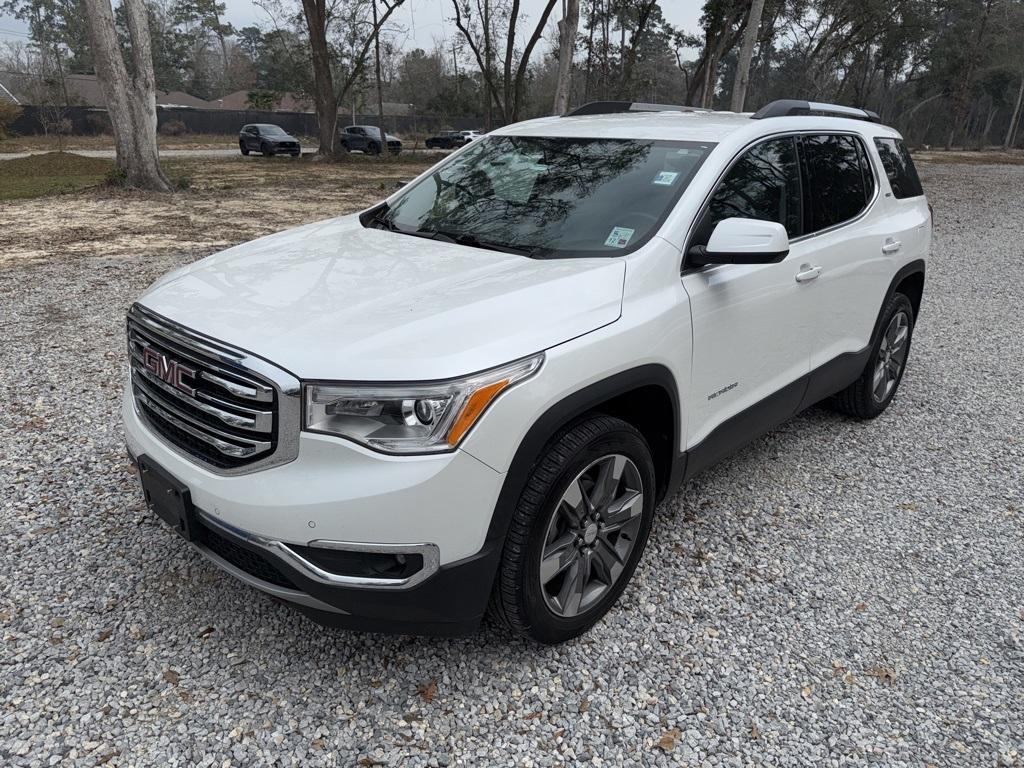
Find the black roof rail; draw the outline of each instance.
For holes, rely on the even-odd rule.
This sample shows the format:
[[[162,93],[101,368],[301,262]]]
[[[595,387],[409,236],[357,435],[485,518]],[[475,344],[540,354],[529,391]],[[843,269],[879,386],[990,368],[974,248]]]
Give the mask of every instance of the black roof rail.
[[[669,111],[692,112],[710,112],[711,110],[688,106],[673,105],[623,101],[595,101],[583,105],[566,113],[562,116],[567,117],[635,112],[664,112]]]
[[[764,106],[752,115],[752,119],[760,119],[787,116],[815,114],[844,117],[879,123],[880,119],[879,115],[873,111],[840,105],[800,100],[785,99],[773,101]]]

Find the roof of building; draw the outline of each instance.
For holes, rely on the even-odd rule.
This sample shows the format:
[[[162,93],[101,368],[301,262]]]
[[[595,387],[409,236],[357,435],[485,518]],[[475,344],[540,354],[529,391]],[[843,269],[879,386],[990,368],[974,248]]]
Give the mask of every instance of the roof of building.
[[[207,109],[211,108],[211,103],[207,101],[181,91],[162,92],[158,90],[156,100],[157,104],[163,106],[171,106]]]

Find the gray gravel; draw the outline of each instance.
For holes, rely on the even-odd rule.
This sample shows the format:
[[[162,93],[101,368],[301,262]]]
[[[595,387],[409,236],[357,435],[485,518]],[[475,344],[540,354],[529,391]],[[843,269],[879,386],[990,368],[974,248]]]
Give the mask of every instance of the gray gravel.
[[[891,411],[867,425],[814,409],[703,476],[662,506],[645,559],[616,611],[586,637],[559,648],[538,648],[487,628],[467,640],[393,638],[324,630],[215,571],[145,512],[124,455],[116,407],[124,367],[123,312],[151,278],[196,254],[137,260],[90,258],[0,269],[0,766],[99,765],[555,765],[580,763],[724,766],[989,766],[1024,765],[1024,395],[1023,167],[927,166],[923,172],[937,212],[937,245],[908,373]]]

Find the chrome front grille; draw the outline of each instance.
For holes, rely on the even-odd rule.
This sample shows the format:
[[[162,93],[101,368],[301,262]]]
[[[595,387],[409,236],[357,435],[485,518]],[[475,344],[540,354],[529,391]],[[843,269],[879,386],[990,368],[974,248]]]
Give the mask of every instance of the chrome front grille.
[[[129,312],[127,326],[132,391],[136,410],[149,427],[174,448],[218,473],[231,474],[249,472],[290,461],[298,454],[299,381],[270,363],[206,337],[136,305]]]

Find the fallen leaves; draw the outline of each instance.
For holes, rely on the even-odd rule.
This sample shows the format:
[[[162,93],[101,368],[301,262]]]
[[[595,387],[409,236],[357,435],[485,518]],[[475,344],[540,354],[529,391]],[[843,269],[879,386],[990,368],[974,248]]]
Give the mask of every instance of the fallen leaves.
[[[671,752],[675,747],[681,735],[681,731],[676,727],[664,732],[657,742],[656,746],[666,752]]]
[[[426,703],[432,703],[437,694],[438,687],[436,681],[433,679],[426,683],[422,683],[417,686],[417,691],[420,696]]]
[[[163,679],[172,685],[178,685],[180,677],[178,673],[173,670],[169,669],[163,672]]]
[[[112,629],[105,629],[100,631],[96,638],[98,642],[104,642],[112,636]]]
[[[579,713],[584,713],[588,711],[590,707],[590,699],[585,698],[581,700],[578,709]]]
[[[880,665],[876,665],[865,670],[865,674],[880,680],[884,682],[891,683],[895,682],[897,676],[895,670],[885,666]]]

